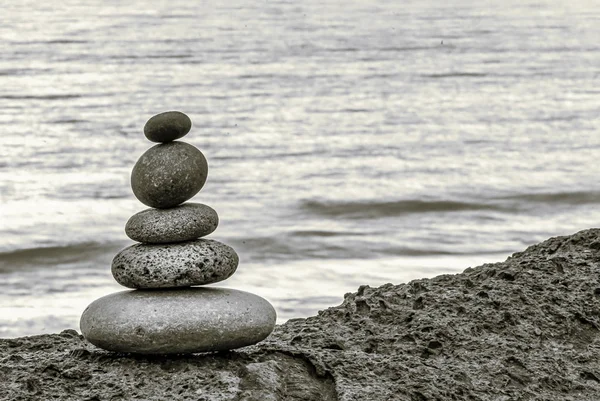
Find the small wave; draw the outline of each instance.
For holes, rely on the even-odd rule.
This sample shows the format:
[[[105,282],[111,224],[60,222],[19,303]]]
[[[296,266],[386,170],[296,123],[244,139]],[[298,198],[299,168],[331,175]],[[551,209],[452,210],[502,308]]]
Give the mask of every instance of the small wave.
[[[1,99],[14,100],[57,100],[74,99],[83,97],[82,95],[76,94],[59,94],[55,95],[6,95],[0,96]]]
[[[43,42],[39,42],[39,43],[52,44],[79,44],[88,43],[88,41],[84,40],[63,39],[54,39],[56,40],[51,40]]]
[[[388,256],[406,256],[411,257],[430,256],[445,256],[458,255],[462,256],[471,255],[477,255],[482,253],[462,252],[457,252],[431,248],[421,248],[399,247],[388,247],[381,250],[381,253]]]
[[[355,109],[351,108],[347,108],[345,109],[341,109],[340,112],[345,113],[368,113],[373,111],[374,110],[366,109],[357,108]]]
[[[290,233],[291,236],[302,237],[326,237],[347,236],[358,236],[363,234],[354,233],[346,232],[338,232],[323,230],[297,230],[299,231],[294,231]]]
[[[536,193],[522,194],[503,197],[500,199],[507,200],[512,200],[529,202],[534,203],[563,204],[575,205],[580,204],[600,203],[600,192],[590,191],[575,191],[573,192]]]
[[[375,49],[375,50],[383,52],[399,52],[412,51],[425,50],[429,50],[430,48],[431,47],[415,46],[409,46],[407,47],[387,47],[379,48]]]
[[[118,60],[141,59],[186,59],[193,58],[195,55],[187,54],[156,54],[138,55],[131,54],[127,55],[115,55],[110,58],[113,59]]]
[[[482,35],[494,33],[496,31],[485,29],[476,29],[469,32],[467,33],[474,35],[480,34]]]
[[[352,47],[345,47],[343,48],[325,48],[321,49],[321,51],[328,52],[358,52],[362,50],[363,49]]]
[[[580,119],[582,117],[578,115],[568,115],[566,116],[553,116],[544,118],[540,118],[539,121],[547,122],[564,121],[568,122]]]
[[[172,14],[170,15],[163,15],[159,17],[162,19],[192,19],[197,18],[192,14]]]
[[[241,154],[221,155],[213,156],[212,159],[215,160],[237,160],[244,159],[242,160],[263,159],[270,159],[277,160],[285,158],[308,157],[313,157],[316,155],[324,154],[326,150],[322,150],[318,151],[303,152],[279,153],[268,153],[266,156],[262,154],[253,155]]]
[[[244,262],[250,262],[261,263],[277,261],[322,259],[372,258],[376,257],[377,253],[364,250],[363,248],[350,245],[345,242],[327,241],[322,237],[314,237],[306,236],[299,238],[284,234],[269,236],[232,239],[227,242],[237,251],[239,255],[244,255]]]
[[[20,75],[26,70],[18,69],[2,69],[4,70],[0,70],[0,76],[5,76]]]
[[[354,108],[345,108],[343,109],[308,109],[307,111],[308,113],[317,114],[326,114],[347,113],[370,113],[374,111],[372,109]]]
[[[365,49],[353,47],[331,48],[326,48],[320,49],[320,51],[327,52],[358,52],[367,50],[371,51],[386,52],[406,52],[424,50],[430,49],[428,47],[418,46],[407,46],[405,47],[385,47],[370,49]]]
[[[416,200],[400,200],[402,201],[378,202],[334,202],[304,201],[301,206],[304,209],[316,214],[331,217],[344,217],[357,219],[395,216],[409,214],[441,212],[449,212],[483,210],[493,210],[502,211],[507,210],[503,207],[492,204],[437,200],[438,201]]]
[[[392,78],[397,76],[399,74],[389,73],[383,73],[379,74],[374,74],[366,75],[365,74],[364,79],[387,79]]]
[[[85,123],[89,122],[88,120],[80,119],[58,119],[56,120],[50,121],[50,123],[55,124],[72,124]]]
[[[483,73],[467,72],[456,72],[452,73],[429,74],[422,75],[423,77],[430,78],[438,79],[445,78],[452,78],[471,77],[475,78],[480,77],[484,77],[488,75],[488,74]]]
[[[270,74],[242,74],[237,76],[237,78],[242,79],[274,79],[286,77],[282,75]]]
[[[0,252],[0,273],[18,270],[24,267],[54,267],[59,264],[72,263],[94,260],[101,256],[112,255],[118,251],[124,245],[120,243],[82,243],[68,245],[11,250],[4,252]]]
[[[106,192],[100,191],[96,191],[85,189],[70,189],[68,190],[61,190],[56,192],[52,194],[48,194],[48,198],[53,199],[67,200],[86,199],[96,199],[100,200],[119,199],[125,199],[130,197],[130,194],[128,192],[122,193]],[[57,167],[61,167],[67,169],[75,167],[78,167],[78,165],[73,163],[63,166],[54,166]]]
[[[60,44],[82,44],[90,42],[86,40],[72,39],[52,39],[50,40],[42,40],[20,41],[18,40],[9,42],[14,45],[23,45],[28,46],[37,45]]]
[[[447,246],[438,243],[431,246],[427,244],[402,245],[388,241],[368,241],[361,234],[315,230],[287,232],[269,236],[228,239],[227,243],[231,245],[244,258],[243,262],[264,263],[283,261],[288,262],[292,260],[318,260],[375,259],[392,256],[397,257],[418,257],[482,255],[480,248],[475,252],[465,247]]]
[[[275,236],[263,237],[255,237],[248,238],[229,239],[228,243],[241,255],[247,255],[249,261],[254,261],[266,259],[282,259],[287,255],[294,254],[295,249],[290,242]]]

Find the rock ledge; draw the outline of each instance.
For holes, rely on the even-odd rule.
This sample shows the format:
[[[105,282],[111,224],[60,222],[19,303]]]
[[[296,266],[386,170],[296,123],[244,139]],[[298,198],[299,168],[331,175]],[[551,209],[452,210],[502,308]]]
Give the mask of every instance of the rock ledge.
[[[470,268],[459,274],[416,280],[400,285],[387,284],[378,288],[361,286],[356,293],[346,294],[344,302],[307,319],[294,319],[279,327],[262,343],[239,351],[176,357],[145,357],[107,353],[89,344],[73,329],[57,334],[0,340],[0,400],[162,400],[166,399],[215,401],[228,400],[268,401],[283,400],[390,400],[405,401],[446,400],[591,400],[600,398],[600,229],[589,229],[570,236],[552,238],[513,255],[504,262]]]

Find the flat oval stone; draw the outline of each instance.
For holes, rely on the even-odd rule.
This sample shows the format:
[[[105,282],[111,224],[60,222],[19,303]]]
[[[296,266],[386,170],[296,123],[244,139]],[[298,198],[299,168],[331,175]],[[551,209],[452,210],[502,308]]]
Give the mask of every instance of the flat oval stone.
[[[218,225],[218,216],[215,210],[206,205],[198,203],[186,203],[169,209],[147,209],[132,216],[128,221],[125,227],[125,231],[128,237],[135,241],[153,244],[172,243],[196,239],[207,235],[215,231]]]
[[[147,139],[153,142],[165,143],[170,142],[183,137],[191,130],[192,123],[189,117],[184,113],[177,111],[168,111],[154,116],[148,120],[144,127],[144,133]]]
[[[228,350],[255,344],[266,338],[274,329],[276,318],[276,312],[271,304],[259,296],[239,290],[211,287],[162,290],[133,290],[114,293],[95,300],[83,312],[80,322],[81,332],[89,342],[108,351],[148,354],[170,354],[206,352]]]
[[[198,193],[206,181],[208,170],[208,165],[205,157],[197,148],[184,142],[178,141],[156,145],[146,151],[139,159],[132,170],[131,181],[132,190],[137,198],[145,205],[156,208],[168,208],[176,206],[188,200]]]
[[[199,239],[191,241],[171,244],[156,245],[144,244],[132,245],[119,252],[112,261],[112,275],[118,283],[126,287],[142,289],[183,287],[208,284],[224,280],[231,276],[237,269],[239,258],[235,251],[227,245],[215,240],[205,239]]]

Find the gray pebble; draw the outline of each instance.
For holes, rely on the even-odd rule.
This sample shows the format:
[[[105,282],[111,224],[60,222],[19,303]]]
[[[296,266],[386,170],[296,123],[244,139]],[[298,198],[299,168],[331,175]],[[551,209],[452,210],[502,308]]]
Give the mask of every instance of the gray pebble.
[[[191,130],[192,123],[189,117],[184,113],[177,111],[170,111],[155,115],[147,121],[144,127],[144,134],[150,141],[162,143],[171,142],[184,136]]]
[[[215,240],[203,239],[171,244],[156,245],[144,244],[138,244],[125,248],[116,255],[112,262],[112,274],[116,281],[123,286],[131,288],[167,288],[209,284],[224,280],[231,276],[237,269],[239,259],[235,251],[227,245]]]
[[[218,216],[215,210],[206,205],[197,203],[185,203],[170,209],[147,209],[132,216],[128,221],[125,227],[125,231],[128,237],[135,241],[153,244],[173,243],[195,239],[205,236],[215,231],[218,225]]]
[[[132,170],[131,185],[135,196],[145,205],[156,208],[168,208],[176,206],[188,200],[198,193],[205,183],[208,172],[208,165],[205,157],[197,148],[184,142],[177,141],[154,146],[146,151],[139,159]]]
[[[266,338],[275,329],[276,313],[271,303],[256,295],[238,290],[210,287],[195,288],[162,290],[138,290],[118,292],[100,298],[90,304],[83,313],[80,322],[81,330],[86,339],[96,346],[110,351],[149,354],[166,354],[208,352],[234,349],[254,344]]]

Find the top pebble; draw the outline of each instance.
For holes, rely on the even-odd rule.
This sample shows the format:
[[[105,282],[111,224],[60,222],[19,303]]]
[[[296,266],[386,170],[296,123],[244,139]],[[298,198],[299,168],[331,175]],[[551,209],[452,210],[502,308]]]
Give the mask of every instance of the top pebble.
[[[162,143],[170,142],[183,137],[191,130],[192,123],[189,117],[184,113],[177,111],[170,111],[155,115],[147,121],[144,127],[144,133],[147,139],[153,142]]]

